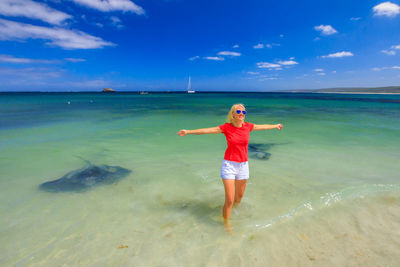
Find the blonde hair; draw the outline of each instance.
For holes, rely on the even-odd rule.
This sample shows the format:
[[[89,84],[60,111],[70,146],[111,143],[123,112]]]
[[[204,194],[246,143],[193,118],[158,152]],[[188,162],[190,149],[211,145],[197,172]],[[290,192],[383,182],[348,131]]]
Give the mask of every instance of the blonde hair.
[[[238,107],[243,107],[241,108],[245,109],[245,106],[243,104],[237,103],[239,104],[234,104],[231,108],[227,116],[226,121],[228,123],[232,123],[234,119],[233,117],[233,113],[235,112]]]

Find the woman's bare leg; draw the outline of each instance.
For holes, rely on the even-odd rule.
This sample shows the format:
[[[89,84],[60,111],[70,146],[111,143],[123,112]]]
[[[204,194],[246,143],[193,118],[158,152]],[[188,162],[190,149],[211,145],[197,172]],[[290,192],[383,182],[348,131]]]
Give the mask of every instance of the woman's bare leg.
[[[245,188],[246,188],[246,184],[247,180],[245,179],[241,180],[235,180],[235,191],[234,206],[238,205],[240,202],[244,194]]]
[[[235,194],[235,180],[226,179],[222,179],[224,185],[225,193],[225,201],[223,209],[223,216],[226,222],[227,221],[228,221],[230,216],[232,207],[234,202]]]

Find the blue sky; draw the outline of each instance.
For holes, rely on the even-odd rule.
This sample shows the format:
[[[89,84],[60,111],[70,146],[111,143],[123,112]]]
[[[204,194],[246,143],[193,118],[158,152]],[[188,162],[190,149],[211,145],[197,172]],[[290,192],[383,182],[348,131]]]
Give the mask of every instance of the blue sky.
[[[261,91],[339,87],[367,87],[400,85],[400,0],[384,1],[244,1],[122,0],[0,0],[0,91],[97,91],[105,87],[112,87],[119,91],[132,90],[186,90],[189,75],[191,75],[193,90]]]

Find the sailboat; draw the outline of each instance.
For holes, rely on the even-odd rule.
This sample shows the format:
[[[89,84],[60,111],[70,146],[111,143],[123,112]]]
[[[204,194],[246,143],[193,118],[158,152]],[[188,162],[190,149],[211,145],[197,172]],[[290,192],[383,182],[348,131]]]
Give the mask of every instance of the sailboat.
[[[188,86],[187,93],[195,93],[195,91],[191,89],[191,77],[189,76]]]

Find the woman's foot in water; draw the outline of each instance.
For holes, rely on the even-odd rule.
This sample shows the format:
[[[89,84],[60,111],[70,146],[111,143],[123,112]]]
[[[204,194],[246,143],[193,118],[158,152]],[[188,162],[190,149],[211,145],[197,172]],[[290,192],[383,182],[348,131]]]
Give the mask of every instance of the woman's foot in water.
[[[229,221],[229,220],[224,219],[224,228],[227,234],[231,235],[232,233],[233,228],[232,227]]]

